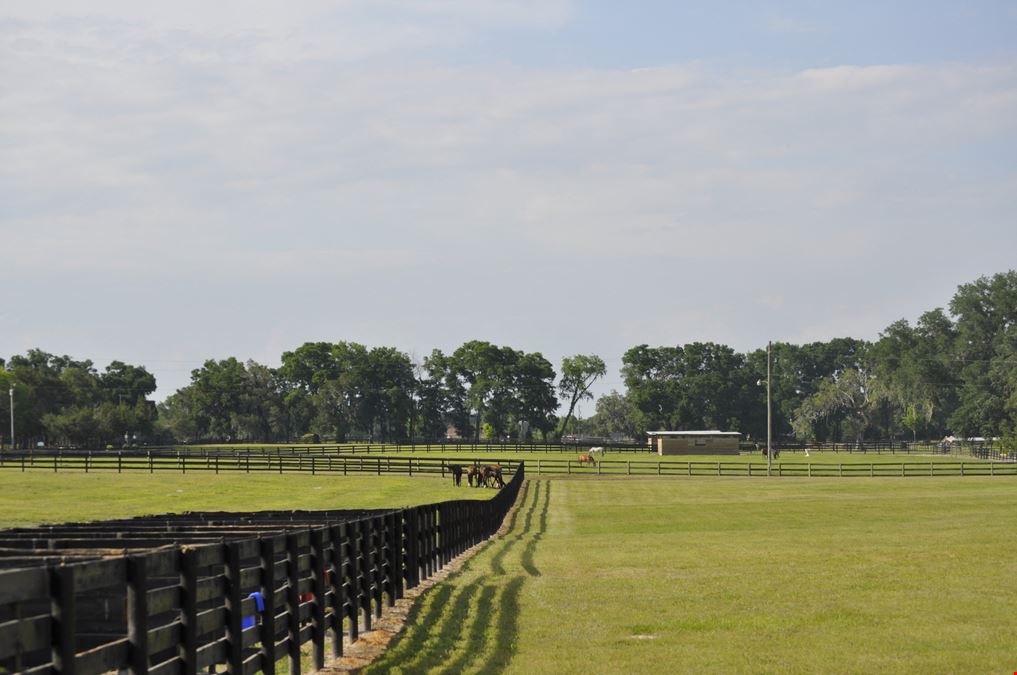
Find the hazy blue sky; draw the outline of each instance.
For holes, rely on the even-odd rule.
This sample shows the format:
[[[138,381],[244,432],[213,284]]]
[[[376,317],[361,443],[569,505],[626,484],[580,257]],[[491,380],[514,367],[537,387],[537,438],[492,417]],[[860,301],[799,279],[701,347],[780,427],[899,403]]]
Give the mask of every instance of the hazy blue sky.
[[[707,3],[528,0],[354,0],[323,2],[93,0],[89,3],[4,0],[0,11],[0,356],[34,347],[94,359],[101,368],[113,357],[147,365],[158,375],[161,398],[183,384],[203,359],[233,355],[275,365],[281,352],[313,339],[396,346],[419,357],[475,338],[542,352],[557,365],[567,353],[599,353],[613,370],[602,390],[620,387],[620,354],[633,345],[715,340],[746,351],[773,339],[799,342],[845,335],[872,339],[891,321],[946,304],[958,284],[1017,266],[1017,5],[1012,2],[747,2]]]

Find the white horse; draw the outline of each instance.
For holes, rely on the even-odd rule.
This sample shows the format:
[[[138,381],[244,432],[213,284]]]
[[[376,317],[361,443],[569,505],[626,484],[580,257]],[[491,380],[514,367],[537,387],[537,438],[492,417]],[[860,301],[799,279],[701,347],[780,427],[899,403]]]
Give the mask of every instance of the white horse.
[[[589,454],[593,455],[594,454],[602,454],[606,453],[604,447],[598,446],[599,447],[594,447],[589,450]]]

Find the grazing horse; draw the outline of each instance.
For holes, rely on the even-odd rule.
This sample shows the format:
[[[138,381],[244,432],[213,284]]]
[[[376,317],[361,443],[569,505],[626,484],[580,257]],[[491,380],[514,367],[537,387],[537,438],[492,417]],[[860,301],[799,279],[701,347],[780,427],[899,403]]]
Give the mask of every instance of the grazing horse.
[[[582,454],[584,455],[579,455],[578,460],[579,464],[582,465],[588,463],[595,466],[596,462],[591,454]]]
[[[461,486],[461,482],[462,476],[464,471],[462,466],[457,464],[449,464],[448,467],[452,475],[452,479],[455,486]]]
[[[496,464],[482,467],[484,482],[487,487],[492,487],[503,488],[505,485],[502,475],[502,470],[501,466]]]
[[[468,467],[467,472],[468,483],[472,487],[480,487],[482,480],[482,472],[480,468],[476,463]]]

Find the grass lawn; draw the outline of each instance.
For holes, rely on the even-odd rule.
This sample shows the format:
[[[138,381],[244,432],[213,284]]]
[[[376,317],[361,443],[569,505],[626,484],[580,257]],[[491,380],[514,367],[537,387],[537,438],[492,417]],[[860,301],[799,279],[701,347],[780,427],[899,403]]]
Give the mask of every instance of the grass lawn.
[[[260,474],[158,473],[55,473],[39,470],[24,473],[7,469],[0,471],[0,528],[64,522],[116,518],[147,514],[207,510],[242,511],[281,509],[326,509],[402,507],[452,499],[484,499],[493,495],[493,491],[456,489],[449,482],[436,477],[366,476],[325,476]]]
[[[851,453],[813,452],[808,458],[801,453],[784,452],[774,463],[825,463],[830,464],[845,463],[893,463],[910,462],[927,464],[931,462],[966,462],[977,463],[987,461],[971,457],[962,457],[939,454],[929,454]],[[492,450],[488,451],[458,451],[446,449],[445,453],[438,449],[430,451],[404,449],[400,451],[393,447],[380,452],[363,453],[364,457],[382,456],[434,458],[456,458],[464,462],[475,460],[490,461],[496,460],[553,461],[577,460],[580,453],[566,452],[517,452]],[[765,464],[767,459],[757,454],[725,455],[675,455],[661,456],[650,453],[635,453],[609,452],[603,455],[597,455],[595,460],[610,462],[643,462],[647,463],[666,462],[674,463],[697,462],[750,463]]]
[[[490,543],[463,571],[434,589],[415,610],[411,628],[369,672],[443,672],[520,673],[683,672],[996,673],[1017,671],[1017,587],[1011,582],[1017,572],[1017,481],[1007,478],[738,480],[714,479],[532,480],[508,536]]]

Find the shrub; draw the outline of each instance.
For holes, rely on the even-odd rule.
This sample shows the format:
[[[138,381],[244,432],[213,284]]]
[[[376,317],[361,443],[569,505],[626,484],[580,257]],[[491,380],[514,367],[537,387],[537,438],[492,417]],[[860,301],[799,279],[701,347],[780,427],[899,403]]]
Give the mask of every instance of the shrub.
[[[320,436],[316,433],[306,433],[301,436],[301,442],[306,444],[315,443],[320,443]]]

